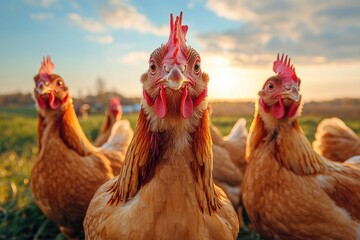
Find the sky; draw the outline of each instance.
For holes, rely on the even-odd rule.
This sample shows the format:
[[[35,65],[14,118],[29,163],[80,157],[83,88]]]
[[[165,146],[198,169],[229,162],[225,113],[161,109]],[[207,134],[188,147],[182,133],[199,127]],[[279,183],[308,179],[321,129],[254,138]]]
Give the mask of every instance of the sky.
[[[267,78],[273,75],[272,66],[278,52],[289,55],[302,82],[301,91],[305,100],[324,100],[341,97],[359,97],[360,87],[360,0],[301,0],[272,0],[264,1],[242,0],[176,0],[170,1],[156,0],[13,0],[0,2],[0,94],[19,91],[24,92],[31,92],[34,86],[33,77],[37,74],[43,56],[51,56],[55,66],[55,72],[63,77],[73,96],[96,94],[96,83],[99,78],[104,80],[106,90],[115,90],[127,97],[140,97],[142,93],[140,81],[141,74],[147,71],[149,57],[152,51],[168,41],[170,12],[176,15],[183,11],[183,24],[190,26],[186,42],[199,52],[202,60],[202,70],[208,73],[210,78],[208,95],[210,99],[255,99],[258,92]]]

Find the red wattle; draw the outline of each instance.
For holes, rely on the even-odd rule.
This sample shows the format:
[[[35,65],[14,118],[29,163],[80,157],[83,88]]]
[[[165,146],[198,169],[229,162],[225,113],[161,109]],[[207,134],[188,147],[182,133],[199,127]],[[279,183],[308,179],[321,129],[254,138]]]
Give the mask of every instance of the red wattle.
[[[279,103],[274,104],[272,107],[272,112],[275,118],[279,119],[283,118],[285,114],[285,110],[282,98],[280,98],[278,102]]]
[[[69,95],[67,93],[66,96],[62,99],[62,103],[66,103],[69,97]]]
[[[163,118],[166,116],[167,112],[167,107],[165,93],[164,87],[161,84],[159,94],[156,98],[155,103],[155,112],[158,117],[162,119]]]
[[[188,93],[188,88],[186,85],[185,88],[183,92],[180,109],[181,114],[184,119],[188,119],[191,115],[193,110],[193,105],[194,105],[192,100]]]
[[[53,92],[50,92],[49,95],[49,104],[50,108],[54,110],[58,108],[59,108],[60,104],[61,106],[61,101],[57,98],[55,97]]]
[[[37,99],[39,107],[43,108],[41,109],[46,109],[47,107],[47,105],[44,99],[43,99],[41,95],[39,95]]]
[[[299,106],[298,104],[297,107],[295,102],[293,102],[290,107],[288,112],[288,116],[289,118],[293,117],[296,113]]]
[[[111,110],[111,113],[115,116],[117,116],[119,114],[119,110],[115,109]]]
[[[270,112],[270,109],[266,104],[262,98],[260,98],[259,102],[261,106],[262,106],[265,112],[268,113]]]
[[[150,105],[150,107],[154,104],[151,98],[145,89],[144,91],[143,89],[143,95],[149,107]]]
[[[207,89],[206,87],[203,91],[195,101],[194,104],[195,108],[196,107],[201,103],[206,96],[207,94]]]

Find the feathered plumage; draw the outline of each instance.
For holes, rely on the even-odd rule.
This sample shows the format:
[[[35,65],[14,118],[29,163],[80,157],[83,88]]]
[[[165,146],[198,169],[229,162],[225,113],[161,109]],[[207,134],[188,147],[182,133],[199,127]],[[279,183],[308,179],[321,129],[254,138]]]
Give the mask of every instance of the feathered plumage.
[[[47,217],[58,225],[62,233],[69,238],[75,238],[81,236],[82,229],[82,223],[89,203],[93,195],[99,186],[119,173],[124,156],[122,153],[104,148],[96,148],[89,142],[81,128],[75,113],[74,107],[68,89],[63,80],[59,75],[51,73],[48,79],[41,79],[40,73],[34,77],[36,86],[34,92],[37,100],[39,120],[38,129],[39,154],[32,170],[30,185],[36,201],[42,211]],[[48,57],[44,62],[53,67],[52,61]]]
[[[212,154],[206,94],[208,75],[202,72],[200,66],[200,56],[195,50],[185,45],[187,26],[182,26],[182,13],[174,22],[171,14],[170,27],[171,31],[168,44],[162,46],[151,54],[148,72],[142,75],[143,92],[142,107],[132,141],[127,152],[124,164],[118,177],[109,181],[99,188],[91,202],[87,212],[84,224],[87,239],[235,239],[239,230],[237,216],[230,202],[222,190],[214,185],[212,173]]]
[[[217,128],[213,125],[210,126],[210,131],[213,143],[214,166],[213,173],[215,183],[223,189],[235,207],[239,206],[240,202],[240,187],[247,164],[245,158],[245,148],[247,135],[248,133],[246,127],[246,120],[242,118],[236,122],[229,134],[224,137]]]
[[[358,239],[360,226],[360,165],[358,161],[341,164],[329,160],[315,153],[297,121],[300,114],[301,104],[301,96],[298,91],[300,86],[300,81],[287,80],[283,81],[282,75],[268,78],[259,94],[261,99],[257,105],[254,119],[249,133],[246,152],[248,163],[242,186],[243,202],[251,222],[251,227],[267,239]],[[296,109],[295,115],[291,112]],[[279,114],[279,108],[283,113]]]
[[[97,137],[94,142],[94,146],[100,147],[101,146],[105,148],[121,152],[125,155],[126,152],[131,140],[133,135],[133,131],[131,127],[130,122],[126,119],[122,119],[122,107],[120,103],[120,99],[116,97],[112,97],[110,101],[110,105],[108,111],[107,109],[105,120],[101,128]]]
[[[318,153],[334,161],[343,162],[351,157],[356,155],[360,155],[360,137],[341,120],[338,118],[329,118],[321,121],[317,128],[315,135],[315,140],[313,143],[314,150]]]

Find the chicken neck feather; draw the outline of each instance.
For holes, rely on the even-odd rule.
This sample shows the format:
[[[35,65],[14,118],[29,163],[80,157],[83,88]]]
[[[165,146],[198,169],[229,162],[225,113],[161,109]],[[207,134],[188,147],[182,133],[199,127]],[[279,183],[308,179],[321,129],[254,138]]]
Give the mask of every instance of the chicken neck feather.
[[[108,204],[117,204],[120,202],[125,202],[134,196],[140,189],[143,186],[153,178],[156,172],[156,168],[163,161],[177,161],[177,154],[182,155],[183,151],[189,153],[191,157],[187,162],[181,163],[187,166],[188,171],[191,171],[196,181],[196,193],[199,205],[202,210],[210,213],[221,206],[216,199],[212,175],[212,163],[211,140],[209,129],[209,122],[207,109],[204,114],[197,129],[194,133],[182,132],[175,132],[170,130],[161,132],[150,131],[150,123],[146,118],[145,112],[141,110],[133,140],[130,145],[118,180],[109,190],[113,193]],[[183,142],[183,146],[178,146],[179,142]]]

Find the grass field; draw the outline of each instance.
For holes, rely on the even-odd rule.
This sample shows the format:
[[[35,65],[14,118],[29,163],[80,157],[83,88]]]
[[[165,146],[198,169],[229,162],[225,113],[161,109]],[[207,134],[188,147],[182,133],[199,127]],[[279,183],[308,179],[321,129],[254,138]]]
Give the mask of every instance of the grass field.
[[[46,219],[34,202],[29,186],[29,180],[32,167],[37,157],[37,137],[36,133],[37,125],[37,115],[34,108],[4,108],[0,110],[0,239],[63,239],[55,224]],[[239,117],[245,117],[247,121],[247,127],[249,127],[253,116],[218,116],[214,115],[212,119],[213,123],[218,127],[223,134],[227,134]],[[89,139],[93,140],[95,138],[103,120],[103,115],[94,115],[85,120],[80,120],[80,123]],[[301,118],[300,123],[304,130],[309,140],[312,141],[316,127],[322,117],[318,116],[305,116]],[[344,119],[347,124],[359,134],[360,132],[360,119]],[[135,127],[137,114],[123,115],[123,118],[129,119],[133,128]],[[239,239],[249,239],[254,236],[247,236]]]

